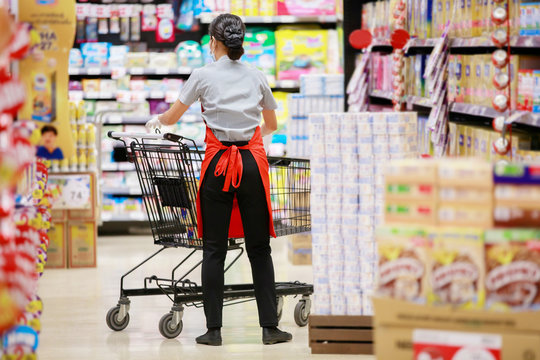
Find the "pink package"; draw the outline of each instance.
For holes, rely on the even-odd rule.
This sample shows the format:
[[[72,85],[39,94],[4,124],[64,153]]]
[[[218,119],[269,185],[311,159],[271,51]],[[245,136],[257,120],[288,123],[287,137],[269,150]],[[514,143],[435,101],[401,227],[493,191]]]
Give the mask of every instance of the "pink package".
[[[277,9],[278,15],[312,16],[323,15],[335,15],[335,0],[277,0]]]
[[[168,110],[170,106],[171,105],[162,100],[149,100],[150,115],[154,115],[161,114]]]

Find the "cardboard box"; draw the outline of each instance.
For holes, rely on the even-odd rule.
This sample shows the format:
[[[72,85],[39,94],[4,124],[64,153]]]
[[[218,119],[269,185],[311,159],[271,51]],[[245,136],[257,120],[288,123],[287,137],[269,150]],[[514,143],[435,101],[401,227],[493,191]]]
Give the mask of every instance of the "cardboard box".
[[[438,227],[434,232],[433,243],[429,264],[430,270],[430,285],[429,302],[436,305],[445,304],[451,304],[470,309],[474,308],[479,309],[483,308],[485,294],[484,285],[485,273],[484,250],[484,228]]]
[[[387,298],[374,298],[373,302],[375,310],[375,353],[377,360],[410,360],[414,358],[413,345],[413,329],[435,329],[474,333],[500,334],[502,338],[502,360],[524,360],[540,358],[540,312],[506,313],[457,309],[451,306],[425,306]]]
[[[493,208],[490,204],[482,205],[475,205],[464,203],[453,204],[451,203],[439,203],[437,223],[440,225],[453,226],[459,225],[464,226],[469,226],[492,227],[494,223],[493,214]]]
[[[406,200],[399,201],[395,200],[387,200],[385,206],[385,223],[411,223],[418,224],[435,225],[437,222],[437,201],[416,201],[414,202]]]
[[[311,233],[301,233],[292,235],[288,243],[288,258],[290,262],[294,265],[312,265],[312,242]]]
[[[87,222],[68,222],[68,253],[69,267],[96,267],[96,251],[97,229],[96,222],[89,221]]]
[[[89,207],[84,209],[67,209],[68,216],[68,220],[95,221],[97,220],[97,211],[96,207],[97,203],[96,191],[95,180],[95,174],[91,173],[87,173],[90,177],[89,182],[90,186],[89,187],[90,192]]]
[[[491,163],[485,161],[470,159],[445,159],[439,162],[438,171],[438,182],[440,186],[461,186],[471,188],[471,187],[493,189],[493,171]]]
[[[48,232],[49,240],[49,245],[47,251],[47,259],[46,268],[65,268],[67,265],[67,249],[66,245],[67,231],[67,227],[65,222],[52,222],[50,228]]]
[[[515,310],[540,309],[540,230],[528,229],[491,229],[486,231],[485,240],[486,274],[486,305],[487,309],[504,310]]]
[[[431,244],[424,229],[419,227],[393,226],[388,225],[377,228],[376,235],[379,263],[379,269],[376,287],[378,293],[395,298],[422,303],[426,303],[429,290],[429,271],[428,262]]]
[[[423,183],[430,183],[435,184],[437,181],[437,161],[432,159],[424,159],[420,160],[416,159],[410,159],[406,160],[402,160],[392,161],[385,169],[385,180],[389,183],[409,183],[416,184],[420,182]]]
[[[437,188],[435,184],[429,183],[420,183],[416,184],[398,183],[393,182],[391,183],[387,182],[385,189],[385,199],[390,200],[399,200],[424,201],[428,201],[432,202],[437,200]]]
[[[55,222],[63,222],[67,220],[67,211],[63,210],[58,210],[52,209],[51,212],[51,220]]]

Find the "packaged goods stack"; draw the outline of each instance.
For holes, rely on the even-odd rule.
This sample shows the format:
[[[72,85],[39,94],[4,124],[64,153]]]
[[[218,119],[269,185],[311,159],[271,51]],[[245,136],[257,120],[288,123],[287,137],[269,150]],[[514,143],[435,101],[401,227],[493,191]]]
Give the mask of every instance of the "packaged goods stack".
[[[331,113],[342,112],[344,104],[343,97],[343,92],[344,88],[342,75],[302,75],[300,78],[300,94],[288,94],[288,107],[289,119],[287,127],[287,155],[291,157],[310,158],[312,143],[309,138],[309,123],[308,118],[310,114],[321,113]]]
[[[540,242],[538,207],[535,195],[539,187],[538,166],[510,163],[491,164],[482,160],[464,159],[442,159],[438,160],[410,160],[390,163],[386,171],[386,210],[385,224],[376,230],[379,261],[377,291],[374,299],[376,332],[376,353],[379,358],[404,359],[419,355],[427,345],[440,352],[451,340],[458,349],[473,345],[480,349],[486,348],[480,341],[481,333],[493,333],[505,346],[497,345],[493,351],[504,354],[501,358],[516,358],[526,349],[535,354],[540,353],[540,347],[534,344],[539,335],[538,328],[520,322],[527,317],[537,318],[536,307],[537,280],[534,274],[538,269],[535,250]],[[529,331],[530,339],[524,339],[524,343],[510,345],[511,340],[524,330]],[[387,345],[402,341],[412,342],[414,347],[407,349]],[[420,204],[417,212],[409,211],[408,207],[396,203],[396,199],[407,204]],[[493,321],[513,322],[493,328]],[[458,337],[464,335],[473,339],[466,343]],[[402,216],[395,216],[393,209],[402,209]],[[411,315],[402,318],[403,312]],[[518,312],[525,312],[522,317]]]
[[[383,167],[389,159],[417,157],[417,119],[415,113],[368,113],[348,114],[338,113],[334,114],[313,114],[309,116],[310,131],[312,180],[311,201],[314,281],[316,314],[327,315],[372,315],[372,308],[369,300],[373,290],[377,256],[374,241],[374,227],[382,223],[384,211],[384,188]]]

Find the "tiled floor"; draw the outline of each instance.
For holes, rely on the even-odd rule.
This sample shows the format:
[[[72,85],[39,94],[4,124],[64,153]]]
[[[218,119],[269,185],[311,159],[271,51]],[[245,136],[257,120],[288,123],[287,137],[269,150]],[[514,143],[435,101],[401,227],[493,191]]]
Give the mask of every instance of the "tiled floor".
[[[119,279],[122,274],[157,249],[148,236],[132,237],[101,237],[98,242],[98,267],[94,269],[47,270],[41,280],[39,293],[44,302],[43,325],[38,353],[41,360],[61,360],[114,359],[122,360],[145,359],[228,359],[272,360],[287,359],[345,359],[372,360],[372,356],[311,355],[308,345],[308,327],[300,328],[294,323],[293,314],[296,299],[286,297],[283,316],[280,327],[293,333],[294,339],[290,343],[267,346],[261,345],[261,331],[258,324],[255,302],[236,305],[224,309],[223,347],[208,347],[195,344],[194,338],[205,331],[203,309],[187,308],[184,313],[184,329],[178,338],[171,340],[163,339],[158,330],[159,318],[170,310],[171,302],[164,296],[131,298],[130,325],[123,332],[113,332],[106,326],[105,317],[108,310],[117,303],[119,291]],[[168,249],[149,262],[143,270],[137,270],[126,282],[127,287],[140,287],[144,276],[151,275],[166,276],[177,262],[187,253],[187,249]],[[287,260],[285,238],[273,239],[274,259],[277,281],[297,280],[311,282],[311,266],[291,266]],[[251,275],[247,257],[243,256],[240,262],[233,267],[226,277],[228,283],[251,282]],[[200,283],[200,273],[196,271],[187,278]],[[199,260],[201,255],[195,254]]]

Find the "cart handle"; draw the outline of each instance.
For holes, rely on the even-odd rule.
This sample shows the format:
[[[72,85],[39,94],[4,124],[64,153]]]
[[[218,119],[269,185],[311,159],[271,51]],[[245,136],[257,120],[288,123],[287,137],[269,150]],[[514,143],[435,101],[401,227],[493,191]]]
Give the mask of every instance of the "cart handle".
[[[121,140],[121,138],[141,139],[154,140],[166,140],[174,142],[178,142],[182,140],[191,140],[185,138],[180,135],[170,133],[159,134],[139,133],[121,132],[113,131],[108,131],[108,137],[117,140]]]

